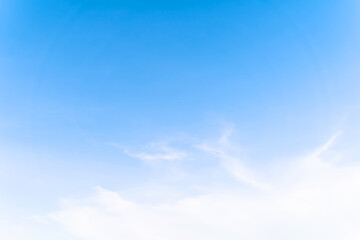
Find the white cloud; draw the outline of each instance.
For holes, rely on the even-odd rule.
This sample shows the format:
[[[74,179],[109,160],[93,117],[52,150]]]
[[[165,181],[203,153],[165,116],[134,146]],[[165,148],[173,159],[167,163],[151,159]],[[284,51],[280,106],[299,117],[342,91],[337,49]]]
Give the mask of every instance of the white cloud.
[[[187,157],[186,153],[175,148],[171,147],[168,146],[169,143],[156,142],[156,143],[148,143],[144,150],[140,151],[130,150],[132,149],[116,144],[112,143],[111,145],[122,149],[124,154],[128,155],[129,156],[143,161],[146,163],[150,164],[155,163],[161,161],[167,161],[178,160],[183,159]]]
[[[185,153],[177,151],[173,149],[168,149],[163,149],[161,153],[156,153],[140,152],[134,153],[127,151],[129,150],[124,150],[124,154],[125,153],[130,156],[147,162],[158,160],[172,160],[181,159],[185,157],[186,155]]]
[[[227,152],[229,148],[233,148],[232,144],[229,139],[233,132],[233,128],[229,128],[231,129],[226,130],[222,136],[218,140],[215,146],[205,143],[200,145],[194,146],[201,150],[215,156],[220,160],[222,167],[226,169],[231,175],[241,182],[245,183],[257,188],[265,190],[270,188],[270,186],[264,182],[257,176],[255,172],[250,169],[243,164],[240,157],[236,157]]]
[[[84,199],[70,200],[63,201],[62,209],[51,215],[53,219],[64,225],[73,235],[86,240],[153,240],[173,240],[224,239],[233,240],[244,239],[249,240],[327,239],[360,240],[360,166],[356,164],[351,165],[335,164],[328,160],[330,148],[337,136],[308,156],[295,161],[290,166],[282,168],[281,173],[266,180],[266,184],[272,187],[266,190],[244,191],[238,188],[226,191],[214,191],[194,197],[185,198],[179,201],[154,205],[140,204],[132,201],[126,200],[116,192],[98,188],[92,196]],[[239,178],[256,186],[259,180],[249,173],[249,169],[241,169]],[[224,149],[203,148],[209,152],[216,155],[224,161],[233,161]],[[229,167],[229,172],[234,174]]]

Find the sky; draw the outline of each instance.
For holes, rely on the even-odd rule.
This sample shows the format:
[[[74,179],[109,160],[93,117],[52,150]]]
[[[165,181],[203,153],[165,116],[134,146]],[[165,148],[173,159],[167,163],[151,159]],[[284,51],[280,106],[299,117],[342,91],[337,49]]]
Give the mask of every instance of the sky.
[[[0,0],[0,238],[7,240],[169,240],[225,239],[232,240],[333,239],[356,240],[360,239],[360,149],[360,96],[360,2],[353,0],[304,0],[225,0],[221,1],[185,0],[181,1],[153,0]]]

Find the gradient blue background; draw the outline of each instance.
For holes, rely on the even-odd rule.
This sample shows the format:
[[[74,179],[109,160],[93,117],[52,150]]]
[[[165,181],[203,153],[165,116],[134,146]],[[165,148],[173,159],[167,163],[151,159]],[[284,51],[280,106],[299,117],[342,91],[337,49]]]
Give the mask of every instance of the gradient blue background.
[[[253,160],[253,165],[259,165],[301,152],[321,143],[339,129],[348,130],[348,135],[358,133],[360,77],[360,20],[360,2],[352,0],[278,1],[273,0],[225,1],[104,1],[4,0],[0,2],[0,150],[2,154],[0,162],[0,203],[9,215],[42,213],[54,208],[59,197],[70,194],[80,194],[97,185],[120,190],[142,180],[148,181],[161,170],[150,169],[142,163],[127,156],[109,143],[131,146],[141,146],[149,142],[189,135],[199,138],[216,137],[228,123],[236,125],[237,137]]]

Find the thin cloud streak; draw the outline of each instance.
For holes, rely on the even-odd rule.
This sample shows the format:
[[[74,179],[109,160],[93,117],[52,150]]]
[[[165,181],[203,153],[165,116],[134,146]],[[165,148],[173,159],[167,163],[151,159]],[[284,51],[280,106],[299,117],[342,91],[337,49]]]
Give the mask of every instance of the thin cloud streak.
[[[149,164],[154,163],[161,161],[171,161],[184,159],[187,157],[187,153],[184,152],[174,148],[167,146],[169,144],[159,143],[150,143],[145,146],[146,151],[141,151],[131,150],[130,148],[114,143],[109,144],[118,148],[122,149],[123,154],[124,154],[130,157],[144,161],[144,162]]]

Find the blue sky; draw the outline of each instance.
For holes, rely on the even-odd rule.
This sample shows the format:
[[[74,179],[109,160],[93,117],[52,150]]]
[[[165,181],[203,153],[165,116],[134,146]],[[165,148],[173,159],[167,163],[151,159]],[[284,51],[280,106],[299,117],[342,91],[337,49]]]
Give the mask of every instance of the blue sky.
[[[196,203],[223,204],[225,200],[215,196],[225,194],[234,210],[234,220],[244,212],[235,202],[242,202],[252,210],[251,198],[270,208],[301,188],[298,184],[309,187],[305,192],[322,193],[321,201],[332,199],[334,192],[320,192],[331,182],[342,182],[349,192],[338,193],[348,200],[359,187],[344,180],[348,176],[357,180],[359,152],[357,148],[359,111],[360,4],[355,0],[335,1],[277,1],[273,0],[235,1],[164,1],[109,1],[1,0],[0,6],[0,237],[12,240],[48,238],[56,233],[60,239],[158,239],[176,239],[172,234],[178,231],[184,232],[183,239],[209,239],[200,229],[222,225],[217,222],[207,223],[191,214],[184,220],[175,213],[197,212],[184,203],[188,198]],[[128,210],[119,215],[146,222],[162,216],[169,216],[177,222],[169,233],[157,225],[148,230],[146,224],[133,227],[144,230],[144,235],[118,230],[109,235],[101,232],[100,224],[114,224],[107,218],[83,228],[95,230],[85,235],[82,227],[72,223],[82,207],[89,206],[99,212],[97,203],[116,212],[125,200],[138,207]],[[244,215],[257,216],[253,224],[258,232],[274,229],[267,235],[279,240],[278,226],[259,224],[273,213],[250,211]],[[317,159],[326,162],[325,170],[315,170],[324,174],[304,173],[297,164],[300,159]],[[229,239],[270,239],[219,227],[212,236],[225,236]],[[286,221],[289,214],[295,219],[294,232],[301,228],[302,217],[274,207]],[[325,233],[307,229],[303,236],[307,239],[323,238]],[[293,171],[301,177],[288,187],[288,173]],[[202,223],[194,232],[185,224],[193,221]],[[222,217],[229,210],[219,207],[217,215]],[[308,216],[323,216],[314,210],[309,210]],[[336,202],[337,216],[344,211]],[[319,189],[313,189],[309,182],[319,183]],[[128,221],[118,218],[115,227]],[[348,228],[340,226],[336,237]],[[279,194],[273,189],[292,189]],[[201,219],[212,218],[200,211]],[[352,210],[358,211],[360,207],[354,203]],[[347,239],[358,239],[356,233]],[[324,228],[340,224],[328,223]],[[299,205],[298,199],[290,204]]]

